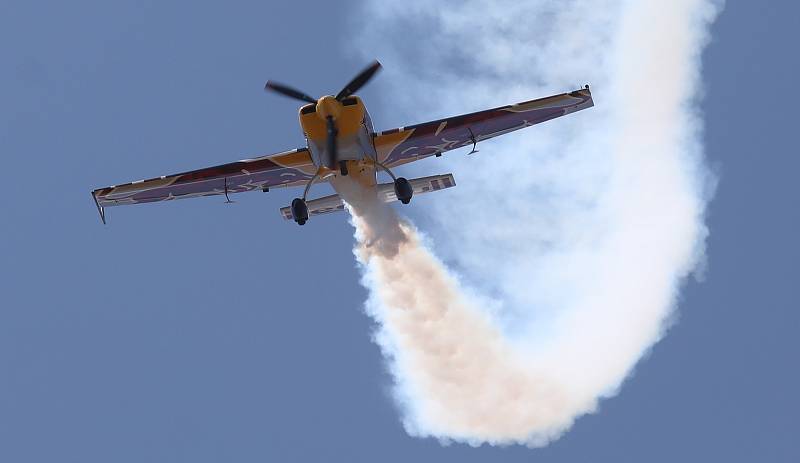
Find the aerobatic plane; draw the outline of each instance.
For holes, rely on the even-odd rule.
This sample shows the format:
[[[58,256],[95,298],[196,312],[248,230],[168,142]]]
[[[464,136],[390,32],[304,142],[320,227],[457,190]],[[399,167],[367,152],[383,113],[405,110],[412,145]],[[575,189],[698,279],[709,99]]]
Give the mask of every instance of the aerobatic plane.
[[[310,216],[343,210],[344,204],[338,194],[315,199],[308,199],[309,190],[315,184],[343,176],[374,189],[379,198],[387,202],[398,200],[407,205],[413,196],[456,186],[452,174],[437,175],[409,180],[394,175],[393,168],[462,147],[471,146],[474,154],[478,142],[591,107],[593,102],[589,87],[543,98],[414,125],[376,132],[363,102],[355,93],[365,85],[382,66],[376,60],[355,77],[337,95],[314,98],[291,87],[271,81],[266,82],[265,89],[308,103],[299,108],[299,122],[306,139],[305,147],[216,166],[96,189],[92,195],[104,224],[106,207],[223,194],[228,202],[230,194],[258,190],[266,192],[276,188],[304,187],[302,195],[280,210],[282,217],[303,226]],[[377,183],[377,175],[382,170],[393,180],[389,183]]]

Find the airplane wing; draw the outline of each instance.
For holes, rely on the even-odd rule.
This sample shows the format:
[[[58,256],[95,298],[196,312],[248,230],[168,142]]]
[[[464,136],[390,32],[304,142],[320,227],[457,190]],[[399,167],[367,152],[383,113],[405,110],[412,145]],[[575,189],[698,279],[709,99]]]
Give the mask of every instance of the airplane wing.
[[[443,152],[469,145],[497,136],[543,122],[593,106],[591,93],[588,87],[571,92],[487,110],[390,130],[374,134],[374,142],[379,161],[389,168],[434,155],[439,156]]]
[[[317,171],[307,148],[300,148],[294,150],[171,175],[164,176],[96,189],[92,193],[104,221],[104,207],[153,202],[185,198],[225,194],[256,190],[304,185]]]

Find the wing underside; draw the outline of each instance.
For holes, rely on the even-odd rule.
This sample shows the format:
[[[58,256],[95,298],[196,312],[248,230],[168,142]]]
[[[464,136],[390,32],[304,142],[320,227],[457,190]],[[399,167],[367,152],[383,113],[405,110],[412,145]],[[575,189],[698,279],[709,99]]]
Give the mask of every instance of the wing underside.
[[[392,167],[465,146],[470,146],[484,140],[543,122],[594,106],[591,93],[588,87],[568,93],[566,93],[487,110],[390,130],[376,134],[374,140],[379,160],[388,167]]]
[[[301,185],[306,183],[313,175],[316,170],[307,148],[294,150],[186,172],[97,189],[92,192],[94,198],[102,212],[102,208],[112,206],[153,202],[214,195],[218,195]]]

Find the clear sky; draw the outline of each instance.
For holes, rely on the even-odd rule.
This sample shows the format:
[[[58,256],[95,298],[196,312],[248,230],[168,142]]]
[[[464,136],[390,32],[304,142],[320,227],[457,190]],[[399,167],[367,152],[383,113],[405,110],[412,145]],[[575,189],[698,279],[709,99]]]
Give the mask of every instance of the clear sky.
[[[795,49],[800,8],[793,2],[729,2],[712,29],[712,42],[704,54],[706,144],[708,157],[721,179],[709,212],[708,268],[704,282],[690,282],[681,296],[679,322],[641,364],[617,397],[602,402],[598,413],[581,418],[563,438],[543,449],[450,446],[406,436],[388,392],[389,378],[376,345],[371,342],[372,321],[363,313],[364,291],[352,257],[352,231],[344,214],[318,218],[301,228],[282,220],[277,211],[295,195],[284,191],[238,195],[231,206],[216,198],[112,209],[109,226],[101,226],[89,192],[93,188],[302,146],[294,101],[263,93],[263,83],[270,78],[291,83],[313,95],[334,92],[365,64],[351,38],[335,28],[360,9],[351,2],[228,2],[221,4],[90,2],[0,2],[0,147],[6,183],[0,237],[0,462],[81,462],[326,460],[357,461],[551,461],[800,460],[796,437],[800,398],[797,285],[798,269],[797,147],[793,142],[798,98],[793,88],[800,67]],[[362,92],[378,130],[394,119],[373,85]]]

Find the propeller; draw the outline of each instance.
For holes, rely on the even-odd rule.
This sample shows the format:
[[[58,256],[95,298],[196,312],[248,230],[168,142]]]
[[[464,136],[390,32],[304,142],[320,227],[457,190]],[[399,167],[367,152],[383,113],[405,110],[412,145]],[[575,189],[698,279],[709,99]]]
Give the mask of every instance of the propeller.
[[[336,99],[340,101],[352,95],[365,85],[374,75],[381,68],[381,64],[376,59],[373,63],[363,70],[355,77],[336,95]]]
[[[340,102],[354,94],[370,81],[375,74],[380,70],[381,64],[376,60],[356,75],[336,96],[335,99]],[[265,86],[265,90],[270,90],[291,98],[313,104],[323,105],[325,100],[330,101],[330,97],[324,98],[318,100],[300,91],[289,86],[272,81],[268,81]],[[330,154],[332,159],[337,160],[337,139],[338,131],[333,115],[325,116],[327,128],[327,150]],[[340,168],[342,176],[347,175],[347,165],[346,161],[340,161]],[[322,111],[318,106],[317,110]]]
[[[365,85],[377,72],[381,68],[381,64],[376,60],[363,70],[350,81],[336,96],[336,100],[340,101],[350,96],[355,93]],[[310,103],[316,103],[317,99],[289,86],[272,81],[268,81],[265,86],[265,90],[271,90],[291,98]]]
[[[310,103],[316,103],[317,100],[306,94],[300,91],[288,86],[272,81],[268,81],[265,86],[265,90],[271,90],[284,95],[285,96]]]
[[[332,116],[326,116],[327,134],[327,152],[332,154],[333,159],[337,159],[338,150],[337,143],[338,129]],[[347,163],[346,161],[339,161],[339,168],[342,176],[346,176],[348,174]]]

